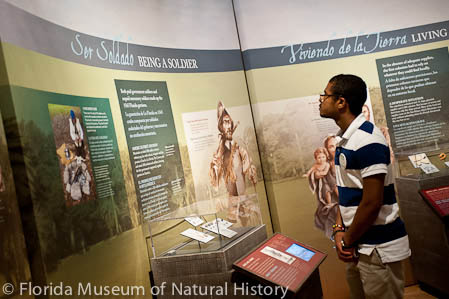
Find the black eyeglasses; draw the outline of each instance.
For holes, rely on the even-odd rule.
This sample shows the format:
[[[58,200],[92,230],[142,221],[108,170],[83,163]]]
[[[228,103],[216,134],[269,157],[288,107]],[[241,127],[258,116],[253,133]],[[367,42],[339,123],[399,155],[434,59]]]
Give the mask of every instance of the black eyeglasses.
[[[319,100],[319,102],[322,103],[328,98],[333,96],[337,97],[341,97],[343,95],[337,94],[320,94],[319,97],[320,95]]]

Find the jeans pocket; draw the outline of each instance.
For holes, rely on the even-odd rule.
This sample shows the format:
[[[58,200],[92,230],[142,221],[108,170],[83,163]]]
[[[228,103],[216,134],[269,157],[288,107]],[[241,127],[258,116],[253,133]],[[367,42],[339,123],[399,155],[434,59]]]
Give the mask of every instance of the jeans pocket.
[[[372,263],[379,266],[383,268],[386,268],[386,266],[382,261],[381,256],[378,251],[377,249],[374,249],[372,253],[372,255],[371,259]]]

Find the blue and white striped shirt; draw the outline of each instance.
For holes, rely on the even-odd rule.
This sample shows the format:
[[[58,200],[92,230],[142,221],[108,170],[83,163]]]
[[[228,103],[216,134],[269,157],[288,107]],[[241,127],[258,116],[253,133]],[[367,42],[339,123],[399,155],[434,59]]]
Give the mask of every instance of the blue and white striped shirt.
[[[355,214],[362,199],[363,191],[363,178],[378,174],[386,174],[384,186],[384,196],[383,203],[377,218],[372,226],[358,241],[360,253],[368,255],[376,248],[384,263],[397,261],[407,258],[410,254],[408,238],[404,224],[399,216],[399,207],[396,199],[394,187],[394,178],[390,161],[389,148],[381,131],[370,122],[366,121],[361,113],[350,125],[343,134],[339,133],[337,137],[338,141],[335,157],[336,172],[339,195],[339,207],[344,225],[348,227],[352,224]]]

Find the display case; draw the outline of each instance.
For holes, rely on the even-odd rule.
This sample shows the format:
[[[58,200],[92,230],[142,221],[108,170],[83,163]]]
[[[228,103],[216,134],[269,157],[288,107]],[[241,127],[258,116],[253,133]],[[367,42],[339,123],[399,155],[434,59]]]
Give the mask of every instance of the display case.
[[[144,233],[149,257],[152,258],[190,254],[196,254],[216,251],[221,249],[234,241],[239,239],[252,230],[262,225],[262,219],[257,194],[251,194],[238,197],[225,197],[225,196],[179,208],[163,216],[148,221],[144,226]]]
[[[410,259],[414,276],[423,289],[438,297],[449,296],[449,287],[446,273],[449,266],[449,225],[446,213],[449,206],[449,171],[447,154],[448,150],[439,148],[424,152],[420,151],[397,157],[399,166],[399,175],[396,181],[396,185],[402,220],[404,220],[409,238],[412,254]],[[414,167],[414,157],[418,157],[417,162],[425,160],[426,164],[432,165],[437,171],[428,173],[421,167]]]
[[[227,194],[174,209],[169,213],[144,223],[144,232],[151,268],[152,285],[157,286],[164,284],[210,286],[231,286],[232,264],[238,259],[266,239],[266,229],[262,222],[260,208],[256,192],[236,197],[228,196]],[[166,292],[161,298],[176,298],[176,294]]]

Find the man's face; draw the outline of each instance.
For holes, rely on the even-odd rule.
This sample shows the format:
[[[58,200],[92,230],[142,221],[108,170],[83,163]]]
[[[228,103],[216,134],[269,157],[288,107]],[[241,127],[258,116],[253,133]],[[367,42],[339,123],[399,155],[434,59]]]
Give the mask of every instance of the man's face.
[[[228,140],[232,140],[232,122],[231,118],[227,115],[226,114],[223,118],[223,126],[225,137]]]
[[[332,89],[332,84],[328,83],[324,91],[324,95],[319,98],[320,104],[319,106],[320,116],[326,118],[331,118],[335,119],[335,117],[338,113],[338,111],[336,107],[336,100],[338,99],[338,95],[335,94]]]
[[[329,139],[329,140],[327,144],[327,149],[332,156],[333,158],[335,155],[337,142],[336,138],[333,138]]]

